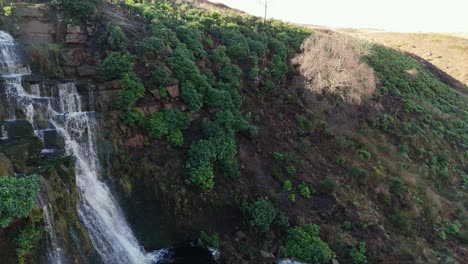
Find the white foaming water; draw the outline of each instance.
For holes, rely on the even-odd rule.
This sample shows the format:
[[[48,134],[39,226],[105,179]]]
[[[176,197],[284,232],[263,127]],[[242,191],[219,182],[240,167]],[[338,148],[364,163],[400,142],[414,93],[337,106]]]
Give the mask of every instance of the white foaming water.
[[[22,85],[22,76],[30,74],[29,68],[22,65],[15,47],[14,39],[7,33],[0,30],[0,76],[5,79],[6,96],[10,105],[9,118],[15,121],[15,109],[22,109],[25,114],[27,120],[33,124],[34,129],[39,132],[45,129],[37,127],[37,116],[47,117],[49,125],[48,129],[55,129],[64,139],[66,153],[75,158],[75,168],[77,185],[80,191],[80,198],[78,206],[78,214],[82,222],[87,229],[94,247],[101,257],[104,263],[133,263],[137,264],[148,263],[156,263],[165,254],[165,250],[147,253],[141,248],[133,233],[128,225],[118,204],[107,185],[99,179],[101,172],[95,145],[97,138],[96,122],[92,112],[84,112],[81,103],[81,99],[73,82],[58,84],[58,97],[41,97],[40,86],[31,86],[31,93],[27,93]],[[46,227],[50,226],[49,235],[52,251],[48,253],[50,263],[61,263],[64,259],[56,249],[60,248],[54,229],[53,220],[46,205],[44,209]],[[51,153],[55,150],[45,149],[42,153]]]
[[[59,245],[55,228],[54,219],[50,209],[50,204],[43,205],[44,203],[40,197],[40,203],[43,209],[44,217],[45,228],[47,232],[48,246],[48,250],[46,254],[47,263],[60,264],[64,263],[63,249]]]
[[[305,263],[299,262],[294,260],[288,259],[281,259],[283,260],[279,260],[278,264],[307,264]]]

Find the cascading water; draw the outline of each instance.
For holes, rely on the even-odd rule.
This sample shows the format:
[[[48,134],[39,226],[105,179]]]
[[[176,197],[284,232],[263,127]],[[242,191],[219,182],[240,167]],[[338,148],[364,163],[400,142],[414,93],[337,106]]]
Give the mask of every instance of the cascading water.
[[[48,263],[57,264],[63,264],[65,259],[63,255],[63,251],[58,241],[57,235],[55,229],[54,219],[50,209],[51,205],[50,204],[46,204],[41,200],[40,204],[42,205],[43,211],[44,220],[45,228],[47,232],[48,244],[48,250],[46,254],[46,259]]]
[[[9,119],[16,120],[16,109],[21,109],[24,114],[24,118],[32,124],[37,135],[42,138],[44,131],[56,130],[64,139],[66,153],[75,158],[75,166],[77,185],[80,191],[80,200],[78,206],[78,214],[82,222],[87,229],[94,247],[101,257],[104,263],[155,263],[166,254],[164,250],[147,254],[143,251],[126,221],[121,210],[107,185],[98,178],[101,172],[95,145],[97,139],[96,132],[96,122],[93,112],[87,112],[82,109],[81,100],[74,83],[70,82],[57,85],[57,91],[45,91],[41,94],[41,87],[33,85],[28,94],[22,85],[22,76],[30,74],[29,68],[21,65],[13,38],[6,32],[0,31],[0,74],[4,81],[5,93],[7,98]],[[52,218],[46,206],[45,215],[46,226],[49,222],[53,228]],[[51,253],[52,261],[63,258],[56,258],[57,253]],[[46,149],[44,153],[54,152],[54,149]],[[48,235],[53,241],[56,235]],[[55,249],[60,247],[52,245]],[[50,243],[57,243],[56,240]]]

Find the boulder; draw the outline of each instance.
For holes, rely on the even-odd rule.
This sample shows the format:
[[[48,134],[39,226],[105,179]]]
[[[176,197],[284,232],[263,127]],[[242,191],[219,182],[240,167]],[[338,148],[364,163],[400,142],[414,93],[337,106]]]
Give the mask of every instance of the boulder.
[[[93,76],[97,75],[97,71],[96,67],[87,65],[83,65],[83,66],[78,67],[78,75],[83,77],[86,76]]]
[[[15,120],[13,121],[9,121],[4,124],[7,133],[9,138],[13,139],[14,138],[26,138],[35,137],[32,125],[26,120]]]
[[[82,44],[86,43],[87,39],[87,37],[86,35],[76,34],[67,34],[65,37],[65,42],[68,44]]]
[[[58,134],[56,130],[45,130],[42,132],[44,145],[46,149],[60,149],[64,148],[65,144],[63,138]]]
[[[10,161],[4,154],[0,152],[0,176],[10,176],[14,174],[11,162]]]
[[[63,61],[62,65],[67,66],[75,67],[80,66],[84,58],[84,52],[83,48],[66,48],[68,49],[63,49],[61,52],[61,56],[63,60]]]
[[[261,250],[260,251],[260,255],[262,259],[262,263],[275,263],[275,257],[273,253],[272,255],[272,253]]]
[[[179,97],[179,86],[177,84],[167,87],[166,88],[167,91],[169,95],[173,98]]]
[[[21,31],[25,34],[55,34],[56,32],[56,25],[51,23],[46,23],[36,20],[30,20],[22,26]]]
[[[68,24],[67,27],[66,32],[69,34],[83,34],[81,35],[85,34],[84,28],[80,26]]]

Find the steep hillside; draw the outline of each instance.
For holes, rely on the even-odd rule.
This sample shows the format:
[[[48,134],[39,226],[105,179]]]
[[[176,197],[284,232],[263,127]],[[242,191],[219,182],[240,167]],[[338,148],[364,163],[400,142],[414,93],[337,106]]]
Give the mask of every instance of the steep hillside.
[[[93,95],[86,105],[98,112],[101,125],[99,148],[104,176],[121,203],[127,220],[141,246],[148,252],[193,240],[201,247],[219,250],[218,263],[275,263],[286,257],[306,263],[462,263],[468,262],[468,195],[468,103],[466,95],[451,87],[453,83],[444,79],[413,58],[389,48],[359,41],[333,32],[321,33],[276,21],[267,21],[203,3],[174,1],[100,3],[92,13],[94,1],[81,0],[92,7],[84,11],[67,1],[60,1],[67,35],[59,48],[60,58],[52,75],[42,64],[34,68],[48,79],[76,79],[80,93]],[[12,254],[14,245],[10,243],[6,246]],[[84,37],[82,42],[65,41]],[[34,63],[35,56],[26,56]]]
[[[376,32],[361,30],[343,30],[343,32],[375,42],[382,44],[395,49],[414,54],[433,64],[441,70],[452,76],[465,85],[465,90],[468,83],[468,66],[466,62],[468,58],[468,37],[460,35],[429,33],[405,33],[383,32]]]

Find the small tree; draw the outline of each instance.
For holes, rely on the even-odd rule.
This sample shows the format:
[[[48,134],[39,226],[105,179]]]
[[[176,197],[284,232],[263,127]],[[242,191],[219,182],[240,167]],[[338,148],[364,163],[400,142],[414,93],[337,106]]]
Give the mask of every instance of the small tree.
[[[259,233],[265,233],[270,230],[270,226],[273,222],[276,216],[276,210],[271,202],[266,199],[259,199],[251,203],[243,202],[241,206],[241,210],[248,223],[253,230]]]

